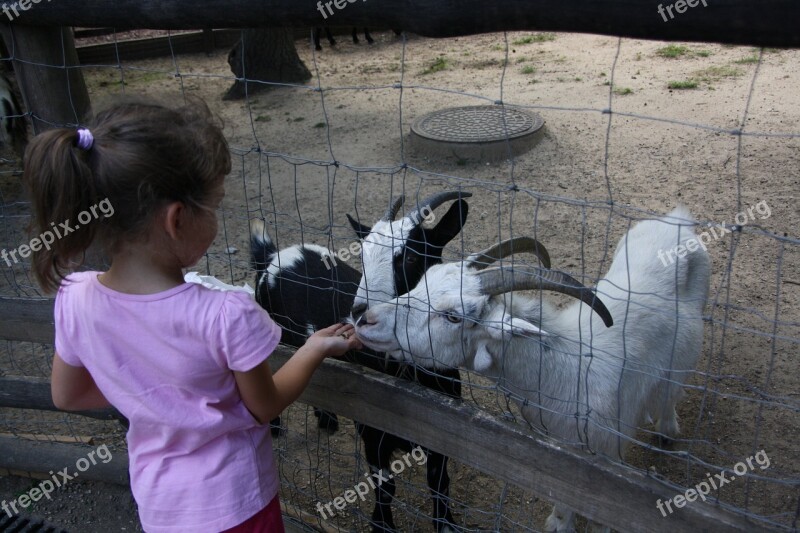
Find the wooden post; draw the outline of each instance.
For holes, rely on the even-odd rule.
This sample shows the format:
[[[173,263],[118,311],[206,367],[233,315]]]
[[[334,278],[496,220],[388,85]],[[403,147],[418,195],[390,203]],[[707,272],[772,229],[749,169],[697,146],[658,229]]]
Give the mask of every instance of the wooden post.
[[[90,110],[90,100],[82,72],[79,68],[71,68],[79,65],[71,27],[45,27],[3,24],[0,30],[7,48],[13,60],[13,65],[26,108],[30,114],[35,134],[50,128],[62,126],[76,126],[84,121]]]

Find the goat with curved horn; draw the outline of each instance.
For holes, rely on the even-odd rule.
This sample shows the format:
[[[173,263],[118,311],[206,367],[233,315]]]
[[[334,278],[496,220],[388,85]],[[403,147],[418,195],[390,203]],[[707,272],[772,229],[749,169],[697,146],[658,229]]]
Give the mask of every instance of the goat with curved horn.
[[[385,214],[382,218],[382,220],[390,221],[394,220],[397,214],[404,203],[405,199],[405,195],[399,195],[393,202]]]
[[[546,268],[550,268],[551,264],[549,254],[543,244],[535,239],[525,236],[507,239],[486,249],[471,255],[466,259],[466,267],[482,270],[498,260],[517,253],[524,253],[528,252],[536,255],[542,265]]]
[[[575,279],[564,272],[540,268],[535,268],[531,271],[515,270],[511,267],[500,267],[479,272],[477,276],[481,283],[481,290],[487,297],[514,291],[527,290],[548,290],[561,293],[578,299],[590,306],[602,319],[606,327],[612,327],[613,319],[609,311],[592,289],[585,286]]]
[[[410,292],[367,309],[356,324],[356,333],[366,346],[381,350],[403,361],[437,369],[470,368],[497,382],[500,390],[516,399],[526,423],[565,444],[575,445],[611,458],[624,459],[628,448],[637,441],[637,429],[653,422],[659,436],[675,439],[680,431],[676,406],[702,352],[704,307],[708,297],[711,265],[706,249],[686,245],[698,236],[686,226],[695,223],[689,211],[681,206],[662,218],[638,222],[621,237],[608,272],[591,290],[561,271],[533,267],[526,272],[506,266],[480,270],[459,262],[432,266]],[[575,512],[559,502],[544,524],[544,531],[575,531]],[[556,291],[578,298],[558,308],[540,293],[528,295],[511,292],[524,289]],[[668,265],[659,258],[659,251],[685,245],[687,252]],[[600,318],[609,326],[615,320],[615,327],[601,327]]]
[[[457,200],[471,197],[472,193],[460,191],[448,191],[435,194],[418,203],[416,207],[408,211],[405,215],[405,217],[417,222],[426,217],[423,212],[427,209],[430,213],[446,202],[452,200]]]

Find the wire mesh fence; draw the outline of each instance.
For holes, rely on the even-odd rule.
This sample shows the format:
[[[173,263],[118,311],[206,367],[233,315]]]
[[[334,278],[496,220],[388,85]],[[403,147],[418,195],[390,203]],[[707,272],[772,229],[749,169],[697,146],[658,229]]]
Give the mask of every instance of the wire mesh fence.
[[[512,33],[439,40],[374,32],[377,43],[371,47],[343,42],[317,52],[307,41],[297,41],[298,53],[314,76],[303,86],[253,82],[272,87],[234,102],[219,99],[233,80],[223,53],[81,66],[94,106],[118,94],[142,94],[178,102],[197,94],[224,119],[235,166],[228,177],[217,239],[196,270],[233,284],[255,283],[249,259],[250,219],[261,218],[278,247],[310,242],[338,252],[357,240],[344,216],[348,213],[369,226],[382,215],[395,196],[405,194],[409,204],[441,190],[471,192],[469,216],[462,232],[445,248],[444,261],[455,261],[506,238],[529,234],[546,245],[556,267],[593,286],[611,265],[616,242],[639,220],[657,218],[682,203],[700,220],[696,233],[707,232],[712,268],[709,302],[704,310],[704,346],[677,410],[683,432],[673,443],[662,443],[650,425],[642,424],[621,464],[659,480],[679,494],[745,461],[768,457],[709,495],[707,499],[765,526],[796,530],[800,514],[798,360],[800,282],[797,191],[800,172],[800,96],[794,91],[800,58],[796,52],[710,45],[680,45],[572,34]],[[287,507],[318,527],[369,530],[372,494],[327,517],[316,506],[331,502],[370,473],[354,424],[344,419],[334,435],[319,428],[310,406],[297,404],[284,415],[285,434],[274,441],[282,480],[281,496]],[[495,163],[420,154],[409,141],[409,125],[422,114],[446,107],[480,104],[500,105],[540,113],[546,121],[544,138],[530,151]],[[456,462],[450,462],[452,508],[458,525],[468,530],[540,531],[552,503]],[[125,446],[117,423],[88,421],[73,416],[1,409],[0,433],[101,438]],[[8,161],[0,175],[1,248],[11,250],[28,241],[29,206],[20,183],[19,163]],[[395,515],[400,530],[430,530],[432,510],[423,466],[414,465],[399,475]],[[464,400],[503,418],[525,424],[516,402],[519,392],[470,370],[461,373]],[[49,376],[51,346],[7,342],[0,357],[0,376]],[[2,296],[39,297],[27,260],[0,264]],[[523,255],[513,259],[516,268],[535,268],[535,260]],[[359,268],[358,254],[343,262]],[[594,488],[575,486],[575,492],[590,494]],[[548,294],[561,308],[568,302]],[[653,520],[661,516],[653,501]]]

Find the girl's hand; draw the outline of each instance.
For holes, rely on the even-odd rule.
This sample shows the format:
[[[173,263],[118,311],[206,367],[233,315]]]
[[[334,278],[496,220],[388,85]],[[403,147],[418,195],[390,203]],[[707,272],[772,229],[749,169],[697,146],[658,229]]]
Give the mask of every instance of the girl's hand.
[[[363,348],[362,344],[355,335],[353,324],[335,324],[316,332],[307,339],[305,345],[320,351],[327,356],[338,357],[350,350]]]

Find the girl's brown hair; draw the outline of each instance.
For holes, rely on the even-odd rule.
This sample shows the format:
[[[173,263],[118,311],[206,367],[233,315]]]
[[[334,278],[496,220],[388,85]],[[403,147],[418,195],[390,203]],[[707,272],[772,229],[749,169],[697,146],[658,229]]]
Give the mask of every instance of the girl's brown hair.
[[[23,176],[30,190],[34,212],[32,228],[34,234],[54,233],[62,222],[69,221],[68,226],[73,226],[79,215],[102,202],[111,207],[114,216],[98,217],[74,231],[53,240],[51,245],[33,253],[33,272],[45,291],[54,291],[72,268],[81,264],[86,251],[93,242],[97,242],[113,254],[116,243],[143,236],[157,208],[169,202],[179,201],[192,208],[208,208],[212,189],[231,168],[230,153],[219,122],[202,101],[197,100],[178,108],[171,108],[158,103],[137,101],[121,102],[99,113],[87,126],[95,140],[88,150],[77,147],[79,136],[76,129],[51,129],[35,137],[25,151]]]

